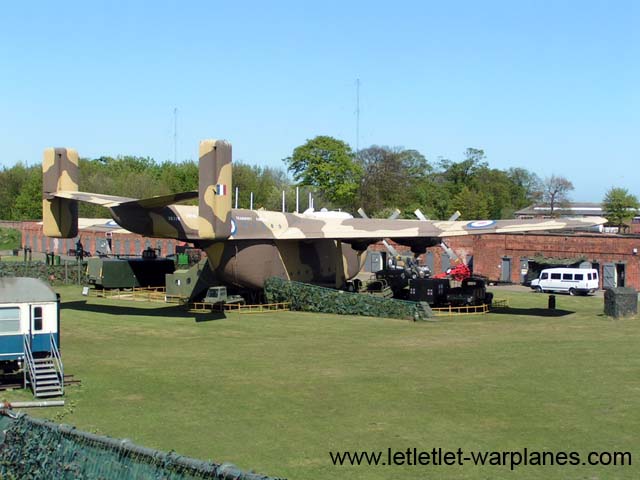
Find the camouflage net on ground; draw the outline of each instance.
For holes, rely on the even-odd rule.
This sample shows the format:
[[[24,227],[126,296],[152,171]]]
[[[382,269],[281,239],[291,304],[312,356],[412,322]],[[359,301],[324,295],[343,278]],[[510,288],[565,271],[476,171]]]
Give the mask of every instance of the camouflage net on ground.
[[[267,303],[289,302],[292,310],[350,315],[359,315],[376,317],[395,318],[418,321],[425,320],[434,316],[432,310],[426,302],[412,302],[378,297],[368,294],[353,293],[321,287],[293,281],[288,281],[275,277],[271,277],[265,283],[264,291]]]
[[[25,277],[38,278],[53,285],[78,284],[86,284],[88,280],[86,276],[86,262],[79,265],[75,262],[69,262],[68,265],[48,265],[43,262],[34,262],[23,263],[25,262],[0,262],[0,277]]]
[[[138,446],[126,440],[119,440],[75,430],[73,427],[55,424],[47,421],[22,415],[15,419],[5,416],[0,416],[0,450],[0,479],[45,479],[96,480],[100,479],[173,480],[207,479],[228,480],[278,480],[271,477],[241,471],[233,465],[205,462],[178,455],[172,452],[167,453]]]

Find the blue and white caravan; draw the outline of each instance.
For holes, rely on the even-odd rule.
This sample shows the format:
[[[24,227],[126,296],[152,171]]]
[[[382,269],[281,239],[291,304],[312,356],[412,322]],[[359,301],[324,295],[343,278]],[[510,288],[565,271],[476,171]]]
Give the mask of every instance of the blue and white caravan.
[[[38,279],[18,277],[0,277],[0,357],[1,369],[6,373],[16,369],[23,369],[24,387],[30,386],[37,397],[62,395],[64,379],[62,360],[59,351],[60,337],[59,297],[48,284]]]

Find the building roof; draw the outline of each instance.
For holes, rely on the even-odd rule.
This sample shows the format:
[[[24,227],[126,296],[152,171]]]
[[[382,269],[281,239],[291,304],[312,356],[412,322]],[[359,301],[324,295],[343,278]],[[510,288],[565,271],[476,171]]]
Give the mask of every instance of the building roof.
[[[562,215],[577,216],[602,216],[603,212],[602,205],[601,203],[582,202],[571,202],[565,206],[555,208],[555,213]],[[514,213],[518,216],[521,215],[549,215],[551,212],[550,206],[546,204],[540,205],[531,205]]]
[[[48,284],[39,279],[23,277],[0,277],[0,304],[13,303],[48,302],[57,300],[56,294]]]

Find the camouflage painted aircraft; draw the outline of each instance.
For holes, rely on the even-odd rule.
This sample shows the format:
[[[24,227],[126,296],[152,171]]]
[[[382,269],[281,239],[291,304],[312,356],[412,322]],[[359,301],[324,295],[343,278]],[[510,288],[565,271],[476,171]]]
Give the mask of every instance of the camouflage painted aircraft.
[[[444,237],[481,234],[541,231],[592,226],[605,223],[605,218],[529,220],[442,221],[356,218],[341,212],[319,212],[304,214],[242,209],[232,209],[232,146],[225,141],[205,140],[199,144],[199,191],[173,194],[143,199],[137,199],[78,191],[78,154],[74,149],[53,148],[45,149],[43,163],[43,228],[45,236],[61,238],[76,237],[78,232],[78,200],[108,207],[114,220],[125,229],[147,237],[175,239],[192,243],[206,252],[211,268],[223,282],[247,288],[261,288],[266,279],[273,276],[320,285],[341,287],[359,272],[364,262],[366,247],[386,238],[410,247],[415,254],[424,253],[428,247],[440,244]],[[198,206],[178,205],[183,201],[198,198]]]

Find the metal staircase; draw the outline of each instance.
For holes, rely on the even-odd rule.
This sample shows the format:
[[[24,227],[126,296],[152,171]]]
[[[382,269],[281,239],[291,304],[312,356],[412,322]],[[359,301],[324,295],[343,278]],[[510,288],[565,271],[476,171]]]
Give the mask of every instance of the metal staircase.
[[[25,335],[23,339],[25,356],[24,375],[24,387],[30,386],[33,392],[35,397],[47,397],[60,396],[64,394],[64,375],[62,359],[53,334],[50,334],[50,349],[51,355],[44,358],[34,358],[31,348],[29,339],[29,335]]]

